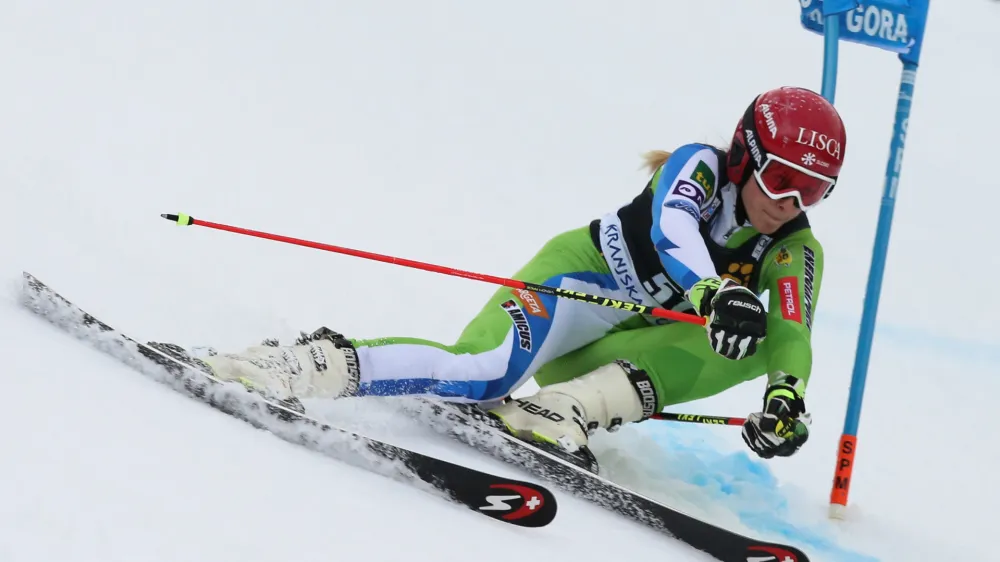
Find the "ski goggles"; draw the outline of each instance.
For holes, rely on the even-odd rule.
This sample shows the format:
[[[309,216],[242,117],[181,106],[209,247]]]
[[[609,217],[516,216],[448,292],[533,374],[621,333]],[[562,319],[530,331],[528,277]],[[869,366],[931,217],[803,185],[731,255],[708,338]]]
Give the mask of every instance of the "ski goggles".
[[[836,179],[812,171],[802,166],[773,154],[767,153],[763,166],[759,170],[755,169],[753,173],[761,190],[770,198],[775,200],[787,197],[794,197],[800,209],[805,210],[815,207],[832,191],[836,183]]]

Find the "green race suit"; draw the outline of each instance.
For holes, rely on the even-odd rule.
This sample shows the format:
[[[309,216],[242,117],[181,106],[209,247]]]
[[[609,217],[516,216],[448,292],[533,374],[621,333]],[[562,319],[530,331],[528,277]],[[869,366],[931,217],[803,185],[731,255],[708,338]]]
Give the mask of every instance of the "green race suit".
[[[678,148],[632,202],[584,226],[555,236],[514,275],[515,279],[686,312],[694,312],[683,293],[698,280],[712,275],[731,278],[759,294],[768,291],[768,334],[754,355],[736,362],[717,355],[710,347],[704,326],[674,322],[617,309],[515,289],[499,288],[469,324],[453,346],[414,338],[355,339],[361,371],[360,395],[432,394],[458,401],[490,401],[505,397],[532,376],[542,386],[571,379],[618,359],[627,359],[648,373],[655,386],[660,408],[716,394],[743,382],[767,374],[771,383],[784,374],[798,378],[803,392],[811,371],[810,332],[822,278],[822,248],[813,235],[804,213],[768,237],[749,226],[735,184],[719,182],[724,153],[706,145],[690,144]]]

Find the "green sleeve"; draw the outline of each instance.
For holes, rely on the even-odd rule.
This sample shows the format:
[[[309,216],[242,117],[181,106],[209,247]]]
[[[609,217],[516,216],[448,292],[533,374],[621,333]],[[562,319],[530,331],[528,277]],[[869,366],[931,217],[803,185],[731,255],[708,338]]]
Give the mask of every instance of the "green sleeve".
[[[796,233],[775,245],[765,257],[759,286],[760,292],[769,291],[768,316],[768,335],[762,347],[766,354],[767,362],[768,383],[773,384],[781,379],[783,374],[799,378],[803,396],[811,373],[812,360],[811,329],[816,310],[823,270],[823,250],[809,228]]]

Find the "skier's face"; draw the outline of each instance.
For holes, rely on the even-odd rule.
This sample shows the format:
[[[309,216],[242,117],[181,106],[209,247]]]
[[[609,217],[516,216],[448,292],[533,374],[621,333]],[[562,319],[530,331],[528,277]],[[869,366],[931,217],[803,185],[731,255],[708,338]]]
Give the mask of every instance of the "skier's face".
[[[754,228],[763,234],[772,234],[786,223],[799,215],[801,211],[796,205],[793,197],[788,197],[776,200],[769,198],[759,187],[755,177],[752,175],[741,191],[743,202],[749,219]]]

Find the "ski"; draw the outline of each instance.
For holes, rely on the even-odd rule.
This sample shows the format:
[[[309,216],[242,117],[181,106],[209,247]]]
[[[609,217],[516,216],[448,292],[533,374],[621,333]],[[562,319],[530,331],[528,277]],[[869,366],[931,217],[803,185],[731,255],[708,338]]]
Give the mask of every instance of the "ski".
[[[162,345],[143,343],[119,331],[88,313],[28,273],[23,272],[22,305],[67,332],[122,361],[134,369],[230,415],[288,441],[391,478],[417,485],[427,491],[495,520],[522,527],[542,527],[552,522],[557,512],[557,502],[552,492],[544,487],[524,481],[497,476],[400,447],[316,420],[290,404],[273,402],[237,383],[221,381]]]
[[[566,459],[566,454],[557,454],[516,437],[503,430],[499,423],[476,406],[445,402],[434,399],[420,399],[418,405],[409,407],[413,414],[420,416],[435,430],[458,440],[494,457],[516,465],[579,498],[587,500],[675,538],[724,562],[809,562],[808,556],[795,546],[760,541],[712,524],[665,505],[598,476],[595,464]]]

